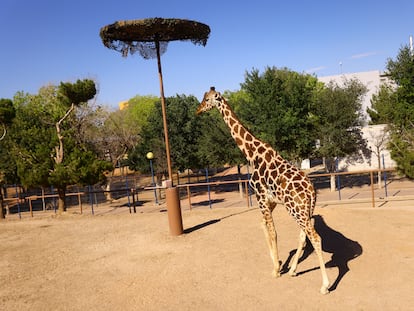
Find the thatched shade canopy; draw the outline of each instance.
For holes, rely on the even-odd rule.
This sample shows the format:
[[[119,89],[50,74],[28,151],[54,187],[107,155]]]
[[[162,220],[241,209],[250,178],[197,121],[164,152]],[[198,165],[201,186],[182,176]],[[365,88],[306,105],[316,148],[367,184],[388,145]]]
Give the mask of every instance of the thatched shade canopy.
[[[121,52],[123,56],[139,51],[144,58],[155,58],[157,54],[149,52],[149,50],[155,51],[155,42],[160,43],[161,53],[165,52],[168,42],[177,40],[184,41],[188,40],[195,44],[206,45],[210,32],[210,27],[204,24],[194,21],[182,19],[168,18],[149,18],[145,19],[137,20],[118,21],[112,24],[102,27],[100,31],[100,36],[104,45],[109,48]]]

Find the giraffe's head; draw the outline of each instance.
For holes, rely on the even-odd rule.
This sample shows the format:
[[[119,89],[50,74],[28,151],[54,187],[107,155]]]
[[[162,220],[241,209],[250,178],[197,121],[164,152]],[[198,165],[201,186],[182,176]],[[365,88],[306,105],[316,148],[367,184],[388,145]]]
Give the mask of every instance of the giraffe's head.
[[[214,107],[218,107],[217,106],[223,99],[222,95],[219,92],[215,91],[215,87],[211,87],[209,91],[204,94],[204,97],[197,109],[197,114],[200,114],[206,111],[208,111]]]

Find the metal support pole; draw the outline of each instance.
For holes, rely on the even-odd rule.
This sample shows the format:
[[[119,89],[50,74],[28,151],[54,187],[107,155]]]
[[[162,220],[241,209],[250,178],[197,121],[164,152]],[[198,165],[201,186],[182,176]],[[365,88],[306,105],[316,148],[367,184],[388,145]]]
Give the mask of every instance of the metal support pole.
[[[92,215],[94,215],[94,211],[93,198],[92,190],[91,185],[88,185],[89,193],[90,200],[91,206],[91,211]]]
[[[31,217],[33,217],[33,213],[32,202],[31,198],[29,198],[29,209]]]
[[[383,179],[384,181],[385,197],[389,196],[388,195],[387,190],[387,177],[385,169],[385,165],[384,154],[382,154],[383,169],[384,169],[383,173],[384,173]]]
[[[247,207],[250,207],[251,206],[250,201],[249,194],[248,183],[250,182],[246,181],[245,184],[245,190],[247,203]]]
[[[183,228],[181,210],[179,196],[179,189],[176,187],[165,188],[166,195],[167,207],[167,211],[169,223],[170,234],[175,236],[183,234]]]
[[[173,235],[178,235],[183,233],[182,226],[183,228],[178,188],[174,187],[173,186],[172,169],[170,155],[170,149],[168,136],[168,132],[165,100],[163,83],[161,63],[160,50],[160,45],[158,40],[155,40],[157,55],[158,70],[160,83],[160,90],[162,111],[165,143],[167,163],[169,180],[170,180],[171,186],[166,189],[166,202],[168,215],[169,219],[170,233]]]
[[[372,204],[373,209],[375,206],[375,202],[374,187],[374,182],[373,171],[370,172],[371,188]]]
[[[21,216],[20,200],[20,196],[18,191],[18,187],[16,183],[15,187],[17,202],[18,211],[19,219],[23,218]]]
[[[187,185],[187,193],[189,206],[190,212],[192,209],[191,198],[191,194],[190,187],[191,186]]]
[[[340,176],[338,173],[337,178],[337,185],[339,200],[341,200],[341,187],[340,180]],[[340,171],[339,170],[339,160],[337,157],[336,162],[336,172]]]
[[[80,210],[80,214],[83,214],[82,206],[81,193],[79,192],[79,188],[78,191],[78,202]]]
[[[148,159],[150,160],[150,167],[152,179],[152,184],[154,188],[154,196],[155,202],[158,206],[158,200],[156,190],[157,192],[156,185],[154,177],[154,173],[152,159]]]
[[[165,141],[166,153],[168,172],[168,176],[172,183],[173,178],[172,177],[172,171],[170,155],[170,150],[168,134],[167,118],[166,113],[166,108],[164,92],[163,81],[161,63],[160,50],[160,46],[159,41],[155,40],[157,55],[158,70],[160,85],[161,104],[163,121],[164,135]]]
[[[131,188],[132,199],[133,203],[133,208],[135,214],[136,212],[136,206],[135,193],[135,189],[133,188]]]
[[[211,201],[210,186],[209,181],[208,168],[205,169],[206,175],[206,180],[207,184],[208,194],[209,205],[210,209],[212,208]]]

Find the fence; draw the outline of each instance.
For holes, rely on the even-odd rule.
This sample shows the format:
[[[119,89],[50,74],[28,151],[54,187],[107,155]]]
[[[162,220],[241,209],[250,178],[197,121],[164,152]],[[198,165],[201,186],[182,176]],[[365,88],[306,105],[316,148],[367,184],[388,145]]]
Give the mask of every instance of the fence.
[[[322,199],[328,201],[357,202],[354,197],[359,196],[361,201],[370,202],[373,208],[377,201],[392,200],[388,195],[388,186],[398,179],[393,169],[384,170],[370,170],[354,172],[346,172],[323,174],[313,174],[309,176],[318,192],[323,192]],[[82,214],[87,204],[90,208],[91,214],[95,214],[99,206],[108,201],[106,195],[110,193],[116,204],[127,207],[130,213],[136,212],[136,207],[152,201],[157,204],[163,204],[163,188],[145,187],[140,185],[139,180],[147,177],[140,177],[134,176],[124,177],[113,184],[117,184],[116,190],[106,191],[98,187],[87,187],[83,189],[76,187],[67,192],[66,201],[68,206]],[[218,202],[228,200],[231,196],[238,197],[238,204],[244,201],[247,207],[253,206],[252,192],[248,184],[248,175],[235,174],[231,176],[205,177],[204,182],[199,176],[195,177],[198,182],[178,184],[182,206],[192,209],[195,205],[194,200],[204,195],[203,205],[211,207]],[[28,212],[32,218],[35,212],[51,210],[56,212],[58,195],[54,193],[39,193],[18,191],[16,186],[16,196],[3,199],[8,207],[8,214],[17,214],[21,219],[21,213]],[[381,197],[375,196],[379,188],[375,177],[378,173],[382,174],[384,183]],[[337,187],[335,192],[329,192],[331,177],[335,178]],[[350,189],[362,189],[361,187],[369,188],[364,191],[365,197],[361,195],[361,191],[348,194]],[[409,186],[414,194],[414,183]],[[394,188],[394,194],[402,191]],[[414,200],[414,195],[408,198]],[[404,193],[405,197],[407,193],[406,189]],[[222,180],[227,178],[231,180]]]
[[[394,180],[399,179],[395,174],[395,169],[384,169],[380,170],[367,170],[351,172],[326,173],[322,174],[311,174],[309,176],[318,192],[323,190],[330,189],[330,184],[333,177],[336,184],[335,193],[326,194],[326,190],[322,196],[323,201],[319,200],[319,203],[331,203],[341,201],[349,201],[349,203],[362,202],[371,202],[372,207],[375,207],[376,201],[388,201],[397,199],[394,195],[392,198],[388,196],[388,185]],[[193,208],[191,197],[199,195],[203,187],[208,195],[208,204],[211,208],[215,201],[212,197],[212,192],[210,188],[214,186],[219,187],[225,185],[238,185],[240,194],[245,193],[244,197],[247,207],[252,206],[252,196],[253,192],[249,190],[247,178],[233,181],[221,181],[198,183],[179,185],[178,187],[187,189],[180,197],[187,196],[189,210]],[[359,191],[363,186],[369,186],[369,189],[365,189],[364,195],[361,195],[361,191],[357,192],[353,191],[352,196],[344,199],[341,194],[346,189],[359,187]],[[378,185],[375,178],[378,174],[382,175],[381,179],[384,185]],[[383,189],[384,192],[381,197],[376,199],[375,195],[378,189]],[[414,182],[412,185],[412,197],[404,196],[404,199],[414,199]],[[334,198],[336,193],[337,199]],[[235,188],[233,191],[237,191]],[[354,198],[358,196],[360,198]]]

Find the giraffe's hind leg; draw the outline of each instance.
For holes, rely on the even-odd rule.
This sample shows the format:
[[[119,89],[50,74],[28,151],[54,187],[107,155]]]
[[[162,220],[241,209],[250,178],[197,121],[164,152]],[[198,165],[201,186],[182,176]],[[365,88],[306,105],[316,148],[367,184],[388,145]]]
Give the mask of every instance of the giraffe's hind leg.
[[[270,254],[273,264],[273,269],[272,274],[275,278],[280,276],[280,267],[281,263],[279,260],[277,244],[277,235],[272,214],[272,212],[276,205],[275,203],[265,199],[261,203],[259,199],[260,208],[263,215],[263,227]]]
[[[323,295],[329,293],[328,286],[329,288],[329,281],[326,270],[325,265],[325,263],[322,254],[322,244],[321,239],[319,235],[315,230],[313,226],[313,224],[306,229],[306,233],[309,239],[313,246],[318,258],[321,272],[322,276],[322,285],[320,291]]]
[[[291,266],[289,270],[289,275],[294,276],[296,276],[296,271],[298,263],[299,258],[302,256],[304,249],[306,241],[306,233],[301,229],[300,231],[298,247],[294,256],[292,262]]]

